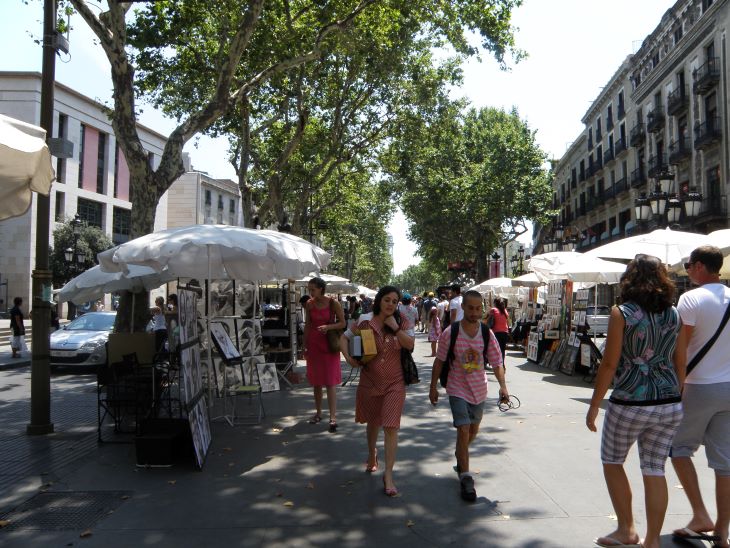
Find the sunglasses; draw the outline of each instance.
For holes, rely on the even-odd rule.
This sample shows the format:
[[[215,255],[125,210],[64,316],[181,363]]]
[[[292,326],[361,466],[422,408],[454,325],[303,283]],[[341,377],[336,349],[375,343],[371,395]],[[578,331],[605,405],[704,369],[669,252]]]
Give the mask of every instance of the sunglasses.
[[[691,261],[687,262],[684,262],[683,265],[685,270],[689,270],[689,268],[695,264],[695,261]]]

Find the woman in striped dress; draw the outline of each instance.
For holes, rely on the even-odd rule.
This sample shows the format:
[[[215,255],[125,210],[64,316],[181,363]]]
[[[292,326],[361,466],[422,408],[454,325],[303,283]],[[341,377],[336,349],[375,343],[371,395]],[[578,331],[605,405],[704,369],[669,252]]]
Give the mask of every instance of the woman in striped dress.
[[[603,422],[601,453],[604,475],[617,518],[617,530],[594,541],[600,546],[643,546],[647,548],[659,548],[661,530],[667,507],[668,495],[664,469],[674,435],[682,418],[681,390],[686,370],[686,343],[677,310],[673,305],[675,285],[668,277],[666,269],[658,258],[638,254],[628,265],[620,284],[620,305],[612,309],[608,329],[606,347],[596,379],[594,392],[586,418],[587,427],[592,431],[597,431],[595,423],[601,402],[613,380],[614,385]],[[647,532],[642,542],[635,528],[632,512],[632,492],[623,466],[626,456],[636,441],[638,445],[645,495]]]
[[[356,422],[367,424],[367,437],[368,453],[366,472],[373,472],[377,470],[378,462],[376,445],[380,430],[384,430],[385,466],[383,481],[385,495],[396,496],[398,492],[393,480],[393,471],[397,448],[398,432],[405,399],[405,387],[400,360],[401,348],[413,350],[415,338],[406,332],[412,326],[398,314],[398,303],[400,299],[400,291],[394,286],[385,286],[379,290],[374,300],[372,318],[358,322],[357,329],[369,329],[373,331],[378,354],[365,365],[350,356],[347,338],[353,334],[348,331],[341,340],[341,348],[347,362],[354,367],[363,367],[356,395]]]

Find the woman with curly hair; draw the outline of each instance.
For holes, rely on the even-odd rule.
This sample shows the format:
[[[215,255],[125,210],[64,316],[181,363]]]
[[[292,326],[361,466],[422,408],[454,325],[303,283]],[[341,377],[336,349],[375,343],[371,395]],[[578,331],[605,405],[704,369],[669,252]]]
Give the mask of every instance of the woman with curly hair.
[[[682,417],[681,391],[686,369],[686,340],[680,329],[680,318],[674,305],[675,286],[668,277],[666,269],[659,259],[646,255],[637,255],[629,264],[621,279],[619,305],[613,307],[610,316],[605,350],[596,379],[594,392],[586,418],[587,428],[595,432],[599,407],[612,381],[614,385],[605,413],[601,443],[601,457],[605,478],[618,523],[616,531],[593,541],[600,546],[615,546],[622,545],[658,548],[668,501],[668,495],[664,469],[674,435]],[[635,441],[638,445],[645,495],[647,530],[645,539],[641,541],[635,527],[632,512],[632,491],[622,464]]]

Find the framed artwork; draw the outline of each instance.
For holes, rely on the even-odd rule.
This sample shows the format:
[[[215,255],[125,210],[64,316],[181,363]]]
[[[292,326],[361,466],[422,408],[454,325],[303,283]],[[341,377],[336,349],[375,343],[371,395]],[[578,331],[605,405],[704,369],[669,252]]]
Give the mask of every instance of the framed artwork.
[[[235,282],[230,280],[219,281],[215,280],[210,283],[210,317],[230,316],[234,315],[235,299]]]
[[[278,377],[275,363],[258,363],[257,365],[260,383],[262,392],[271,392],[280,390],[279,379]]]
[[[263,350],[262,332],[261,321],[257,319],[236,319],[240,352],[242,356],[252,356],[261,354]]]
[[[235,288],[235,314],[245,318],[253,318],[258,317],[256,308],[257,294],[256,286],[253,284],[238,284]]]
[[[227,330],[226,329],[226,325],[218,321],[210,322],[210,330],[213,341],[218,351],[226,360],[231,361],[237,360],[241,358],[241,354],[239,353],[238,349],[231,339]]]
[[[258,366],[265,363],[265,355],[254,355],[256,356],[244,357],[243,363],[244,381],[247,386],[259,385],[259,370]]]

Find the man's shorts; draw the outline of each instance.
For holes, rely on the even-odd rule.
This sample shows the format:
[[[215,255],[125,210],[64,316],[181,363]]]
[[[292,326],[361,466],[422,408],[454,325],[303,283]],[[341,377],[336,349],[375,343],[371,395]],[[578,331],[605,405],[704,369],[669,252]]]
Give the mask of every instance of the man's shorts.
[[[719,383],[715,384],[685,384],[683,391],[684,417],[674,438],[671,451],[671,457],[691,457],[700,446],[704,444],[709,467],[715,470],[716,474],[720,476],[730,476],[730,383]]]
[[[480,423],[482,419],[484,408],[484,402],[477,404],[472,404],[461,398],[453,396],[449,396],[449,401],[452,413],[454,427],[456,427]]]

